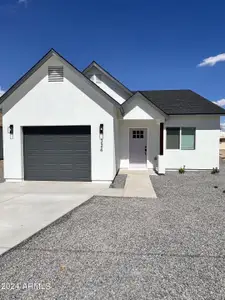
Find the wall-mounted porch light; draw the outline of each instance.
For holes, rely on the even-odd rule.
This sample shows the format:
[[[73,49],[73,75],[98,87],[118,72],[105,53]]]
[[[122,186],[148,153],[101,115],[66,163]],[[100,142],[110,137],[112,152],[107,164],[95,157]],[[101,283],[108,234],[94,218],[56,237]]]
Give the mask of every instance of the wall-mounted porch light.
[[[104,129],[104,125],[102,124],[100,124],[99,129],[99,137],[101,142],[100,143],[100,150],[102,153],[103,149],[103,143]]]
[[[8,129],[8,133],[11,135],[15,134],[14,133],[14,125],[10,124],[12,125],[9,125]]]
[[[104,138],[103,137],[104,131],[104,125],[102,124],[101,123],[99,127],[99,131],[100,139]]]
[[[10,135],[10,139],[13,139],[14,129],[14,125],[10,124],[12,125],[9,125],[8,129],[7,127],[8,132]]]

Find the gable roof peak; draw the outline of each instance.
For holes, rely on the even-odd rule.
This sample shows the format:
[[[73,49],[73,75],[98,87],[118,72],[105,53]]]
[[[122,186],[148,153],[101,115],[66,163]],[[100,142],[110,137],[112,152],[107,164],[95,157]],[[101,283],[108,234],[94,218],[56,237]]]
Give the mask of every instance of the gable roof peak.
[[[81,72],[84,74],[88,72],[93,66],[95,67],[102,73],[113,81],[125,91],[129,94],[128,95],[132,96],[133,94],[128,88],[112,75],[99,64],[94,60]]]
[[[107,97],[110,102],[112,102],[115,106],[121,110],[122,114],[123,110],[120,104],[113,98],[108,94],[89,79],[80,71],[72,64],[53,48],[51,48],[36,64],[32,67],[17,81],[0,97],[0,105],[13,93],[31,76],[47,61],[48,61],[51,56],[54,55],[60,59],[75,72],[76,72],[97,91],[106,97]]]

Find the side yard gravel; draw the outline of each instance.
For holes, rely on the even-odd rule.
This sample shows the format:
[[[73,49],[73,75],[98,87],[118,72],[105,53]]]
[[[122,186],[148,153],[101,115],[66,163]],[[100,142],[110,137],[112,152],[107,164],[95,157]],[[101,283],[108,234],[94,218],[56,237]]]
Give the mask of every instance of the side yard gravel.
[[[127,174],[118,174],[115,178],[111,185],[110,184],[110,188],[124,188],[125,184],[126,184]]]
[[[211,199],[211,200],[220,198],[225,199],[225,194],[222,192],[225,191],[225,161],[221,160],[220,167],[220,173],[212,175],[210,170],[206,171],[197,171],[195,172],[191,171],[187,171],[183,174],[180,174],[176,171],[167,172],[166,175],[156,176],[150,176],[152,183],[158,197],[164,197],[169,198],[175,197],[190,198]]]

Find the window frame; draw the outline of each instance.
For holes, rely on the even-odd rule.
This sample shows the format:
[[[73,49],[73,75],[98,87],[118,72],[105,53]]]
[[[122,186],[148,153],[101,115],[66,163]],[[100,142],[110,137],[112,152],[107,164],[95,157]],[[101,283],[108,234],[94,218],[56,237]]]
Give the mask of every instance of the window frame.
[[[180,132],[180,127],[175,126],[173,127],[166,127],[166,150],[180,150],[180,137],[181,139]],[[168,129],[178,129],[179,131],[179,143],[178,148],[168,148],[168,136],[167,135]]]
[[[171,126],[169,127],[170,126],[166,127],[166,143],[165,143],[166,145],[165,150],[170,150],[174,151],[178,150],[185,151],[191,151],[196,150],[196,127],[184,126],[179,127],[177,126]],[[185,130],[186,128],[189,129],[194,129],[194,148],[192,149],[182,149],[182,131],[183,127]],[[171,149],[172,148],[167,148],[167,130],[169,129],[179,129],[179,148],[175,148]]]
[[[136,130],[132,130],[132,138],[135,139],[144,139],[144,130],[134,129]]]
[[[179,129],[181,129],[180,136],[181,137],[180,142],[180,150],[187,151],[191,151],[196,150],[196,127],[189,127],[185,126],[184,128],[184,126]],[[192,149],[182,149],[182,129],[194,129],[194,148]]]

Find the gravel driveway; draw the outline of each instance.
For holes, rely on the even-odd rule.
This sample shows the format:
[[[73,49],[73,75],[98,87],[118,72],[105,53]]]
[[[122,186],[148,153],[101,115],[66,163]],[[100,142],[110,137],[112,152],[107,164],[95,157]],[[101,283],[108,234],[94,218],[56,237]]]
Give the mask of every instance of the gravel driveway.
[[[225,192],[225,173],[224,166],[219,175],[212,175],[208,172],[188,173],[181,175],[174,172],[164,176],[151,176],[152,181],[159,198],[155,199],[141,199],[94,197],[30,239],[11,251],[0,257],[0,270],[1,286],[0,299],[43,299],[55,299],[60,300],[73,299],[152,299],[205,300],[224,299],[225,291]]]

